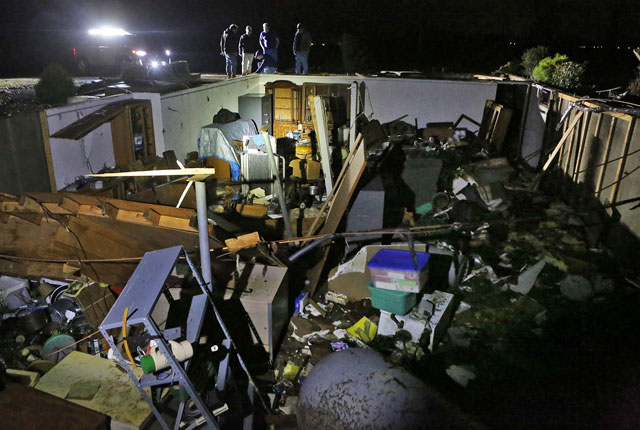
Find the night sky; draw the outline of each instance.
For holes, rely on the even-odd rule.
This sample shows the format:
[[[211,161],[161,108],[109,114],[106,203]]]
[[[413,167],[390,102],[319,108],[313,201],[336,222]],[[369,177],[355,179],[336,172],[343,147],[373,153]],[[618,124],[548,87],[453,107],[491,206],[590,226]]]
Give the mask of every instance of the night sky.
[[[0,74],[5,76],[19,74],[37,74],[47,62],[62,60],[79,37],[84,37],[88,28],[108,23],[120,26],[134,33],[151,34],[159,38],[179,57],[189,60],[193,71],[221,73],[224,65],[217,48],[221,32],[232,22],[242,27],[248,24],[259,30],[262,22],[269,21],[281,40],[281,70],[294,67],[290,46],[297,22],[303,21],[316,42],[310,57],[312,70],[344,73],[343,52],[362,71],[416,69],[426,71],[489,72],[521,54],[528,47],[543,43],[580,61],[588,59],[593,66],[632,69],[638,64],[627,47],[639,45],[640,2],[636,0],[618,0],[611,2],[596,0],[567,1],[559,0],[391,0],[387,1],[363,0],[250,0],[246,1],[180,0],[3,0],[0,21]],[[604,45],[602,49],[578,49],[579,46]]]

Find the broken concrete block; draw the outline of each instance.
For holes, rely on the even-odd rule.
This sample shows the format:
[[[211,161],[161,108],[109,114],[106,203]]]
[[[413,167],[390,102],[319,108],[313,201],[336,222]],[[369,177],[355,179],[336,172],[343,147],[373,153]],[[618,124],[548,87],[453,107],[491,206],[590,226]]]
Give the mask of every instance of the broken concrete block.
[[[510,284],[510,289],[515,292],[525,295],[528,294],[534,285],[540,273],[544,267],[547,262],[543,259],[542,259],[519,275],[517,284]]]
[[[593,289],[589,281],[585,278],[578,275],[568,275],[566,278],[559,282],[561,294],[570,300],[575,301],[584,301],[590,298],[593,294]]]

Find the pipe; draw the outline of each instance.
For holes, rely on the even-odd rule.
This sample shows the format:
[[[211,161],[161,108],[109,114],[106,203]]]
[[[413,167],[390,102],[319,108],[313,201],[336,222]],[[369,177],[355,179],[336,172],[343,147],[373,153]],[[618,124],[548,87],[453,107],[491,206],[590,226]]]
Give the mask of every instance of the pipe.
[[[198,230],[200,253],[201,266],[202,276],[205,284],[209,290],[212,290],[212,280],[211,263],[209,243],[208,224],[207,210],[206,191],[205,183],[201,181],[195,181],[196,200],[197,212]]]

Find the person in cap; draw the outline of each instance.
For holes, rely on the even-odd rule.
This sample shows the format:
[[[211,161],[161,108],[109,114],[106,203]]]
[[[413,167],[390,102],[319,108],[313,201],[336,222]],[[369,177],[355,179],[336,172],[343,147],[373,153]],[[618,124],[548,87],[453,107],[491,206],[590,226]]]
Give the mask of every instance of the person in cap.
[[[239,40],[238,31],[238,26],[232,23],[223,33],[220,41],[221,55],[225,55],[226,64],[225,66],[227,78],[232,78],[236,76]]]
[[[294,37],[293,47],[293,51],[296,61],[295,69],[297,74],[308,74],[308,58],[312,42],[311,36],[305,29],[303,23],[297,23],[297,30]]]

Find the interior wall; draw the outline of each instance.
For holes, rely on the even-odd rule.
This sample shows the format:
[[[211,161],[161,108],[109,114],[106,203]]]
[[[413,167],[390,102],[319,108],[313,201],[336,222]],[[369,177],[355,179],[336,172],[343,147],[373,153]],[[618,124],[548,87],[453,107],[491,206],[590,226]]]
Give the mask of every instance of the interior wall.
[[[264,84],[278,80],[287,80],[299,85],[307,82],[351,85],[355,81],[366,85],[365,115],[384,123],[406,115],[405,121],[413,124],[416,118],[420,127],[424,127],[427,122],[456,121],[463,113],[479,122],[482,116],[485,100],[495,99],[497,84],[491,82],[377,78],[357,78],[345,76],[273,75],[261,74],[227,80],[191,89],[163,95],[161,99],[163,131],[166,150],[174,150],[178,159],[184,159],[187,153],[196,150],[201,127],[211,123],[213,115],[222,107],[237,112],[239,95],[265,93]],[[461,126],[476,132],[478,127],[467,121],[462,121]]]
[[[258,76],[247,76],[200,86],[195,88],[162,95],[161,102],[162,129],[163,133],[165,150],[173,150],[178,160],[184,160],[189,152],[196,151],[201,128],[211,123],[214,116],[222,107],[237,113],[238,107],[238,97],[245,94],[254,93],[264,93],[264,88],[260,89]]]

